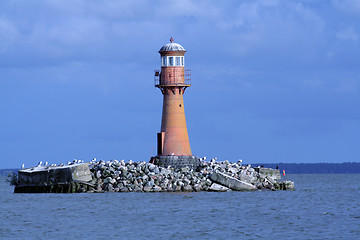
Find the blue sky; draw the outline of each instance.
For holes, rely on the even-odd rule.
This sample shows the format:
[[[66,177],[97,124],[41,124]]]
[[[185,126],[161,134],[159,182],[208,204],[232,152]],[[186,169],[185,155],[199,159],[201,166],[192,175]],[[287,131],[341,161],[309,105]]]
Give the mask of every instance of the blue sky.
[[[360,2],[356,0],[237,1],[163,1],[127,0],[120,1],[2,0],[0,7],[0,168],[17,168],[24,162],[26,167],[34,165],[39,161],[57,163],[80,159],[88,161],[94,157],[107,160],[120,159],[146,161],[156,153],[156,134],[160,128],[163,95],[153,86],[153,74],[160,64],[158,50],[172,37],[186,49],[186,68],[192,69],[192,86],[186,92],[184,100],[191,147],[194,155],[233,161],[243,159],[245,163],[265,162],[360,162],[360,24]]]

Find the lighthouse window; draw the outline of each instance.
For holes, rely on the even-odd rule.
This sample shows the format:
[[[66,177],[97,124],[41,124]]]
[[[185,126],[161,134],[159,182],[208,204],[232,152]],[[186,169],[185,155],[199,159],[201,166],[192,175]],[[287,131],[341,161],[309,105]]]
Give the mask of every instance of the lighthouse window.
[[[175,61],[176,59],[176,66],[180,66],[180,58],[182,57],[176,57]]]
[[[173,58],[175,57],[169,57],[169,66],[174,66],[174,61]]]
[[[181,57],[181,66],[184,66],[184,57]]]
[[[166,61],[167,63],[166,59],[167,58],[163,56],[162,59],[162,66],[166,66],[167,65]]]

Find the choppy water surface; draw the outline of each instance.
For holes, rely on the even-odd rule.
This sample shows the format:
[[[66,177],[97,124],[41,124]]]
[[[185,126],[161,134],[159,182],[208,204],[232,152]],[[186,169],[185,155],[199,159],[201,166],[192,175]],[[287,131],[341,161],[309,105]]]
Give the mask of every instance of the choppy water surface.
[[[120,239],[240,239],[360,239],[360,174],[350,175],[339,175],[288,175],[288,179],[295,181],[296,191],[275,191],[211,193],[207,192],[195,193],[132,193],[74,194],[12,194],[13,188],[0,178],[0,239]]]

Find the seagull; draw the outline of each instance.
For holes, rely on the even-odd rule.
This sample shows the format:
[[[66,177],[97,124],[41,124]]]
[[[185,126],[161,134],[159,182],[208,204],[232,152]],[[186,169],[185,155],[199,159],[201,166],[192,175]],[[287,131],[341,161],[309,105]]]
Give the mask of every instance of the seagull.
[[[205,157],[204,155],[203,160],[206,160],[206,156]]]
[[[171,153],[172,157],[174,154],[175,153]]]
[[[45,163],[45,166],[49,165],[48,164],[47,160]]]
[[[40,161],[37,166],[41,166],[42,165],[42,161]]]
[[[25,165],[23,163],[21,166],[21,169],[25,168]]]

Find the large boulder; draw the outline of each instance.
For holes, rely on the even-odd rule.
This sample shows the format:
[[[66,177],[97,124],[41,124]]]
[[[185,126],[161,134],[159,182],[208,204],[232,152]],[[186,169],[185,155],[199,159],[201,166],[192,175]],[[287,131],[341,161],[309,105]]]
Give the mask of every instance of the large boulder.
[[[281,175],[279,169],[275,169],[260,167],[255,167],[254,170],[259,173],[259,174],[261,178],[266,178],[264,177],[268,176],[275,180],[279,180],[281,179]]]
[[[214,183],[210,186],[209,191],[221,192],[225,192],[231,189],[229,189],[229,188],[216,183]]]
[[[223,173],[219,172],[215,172],[210,175],[210,179],[215,182],[216,182],[233,190],[242,191],[247,190],[256,190],[257,188],[251,184],[237,179]]]

